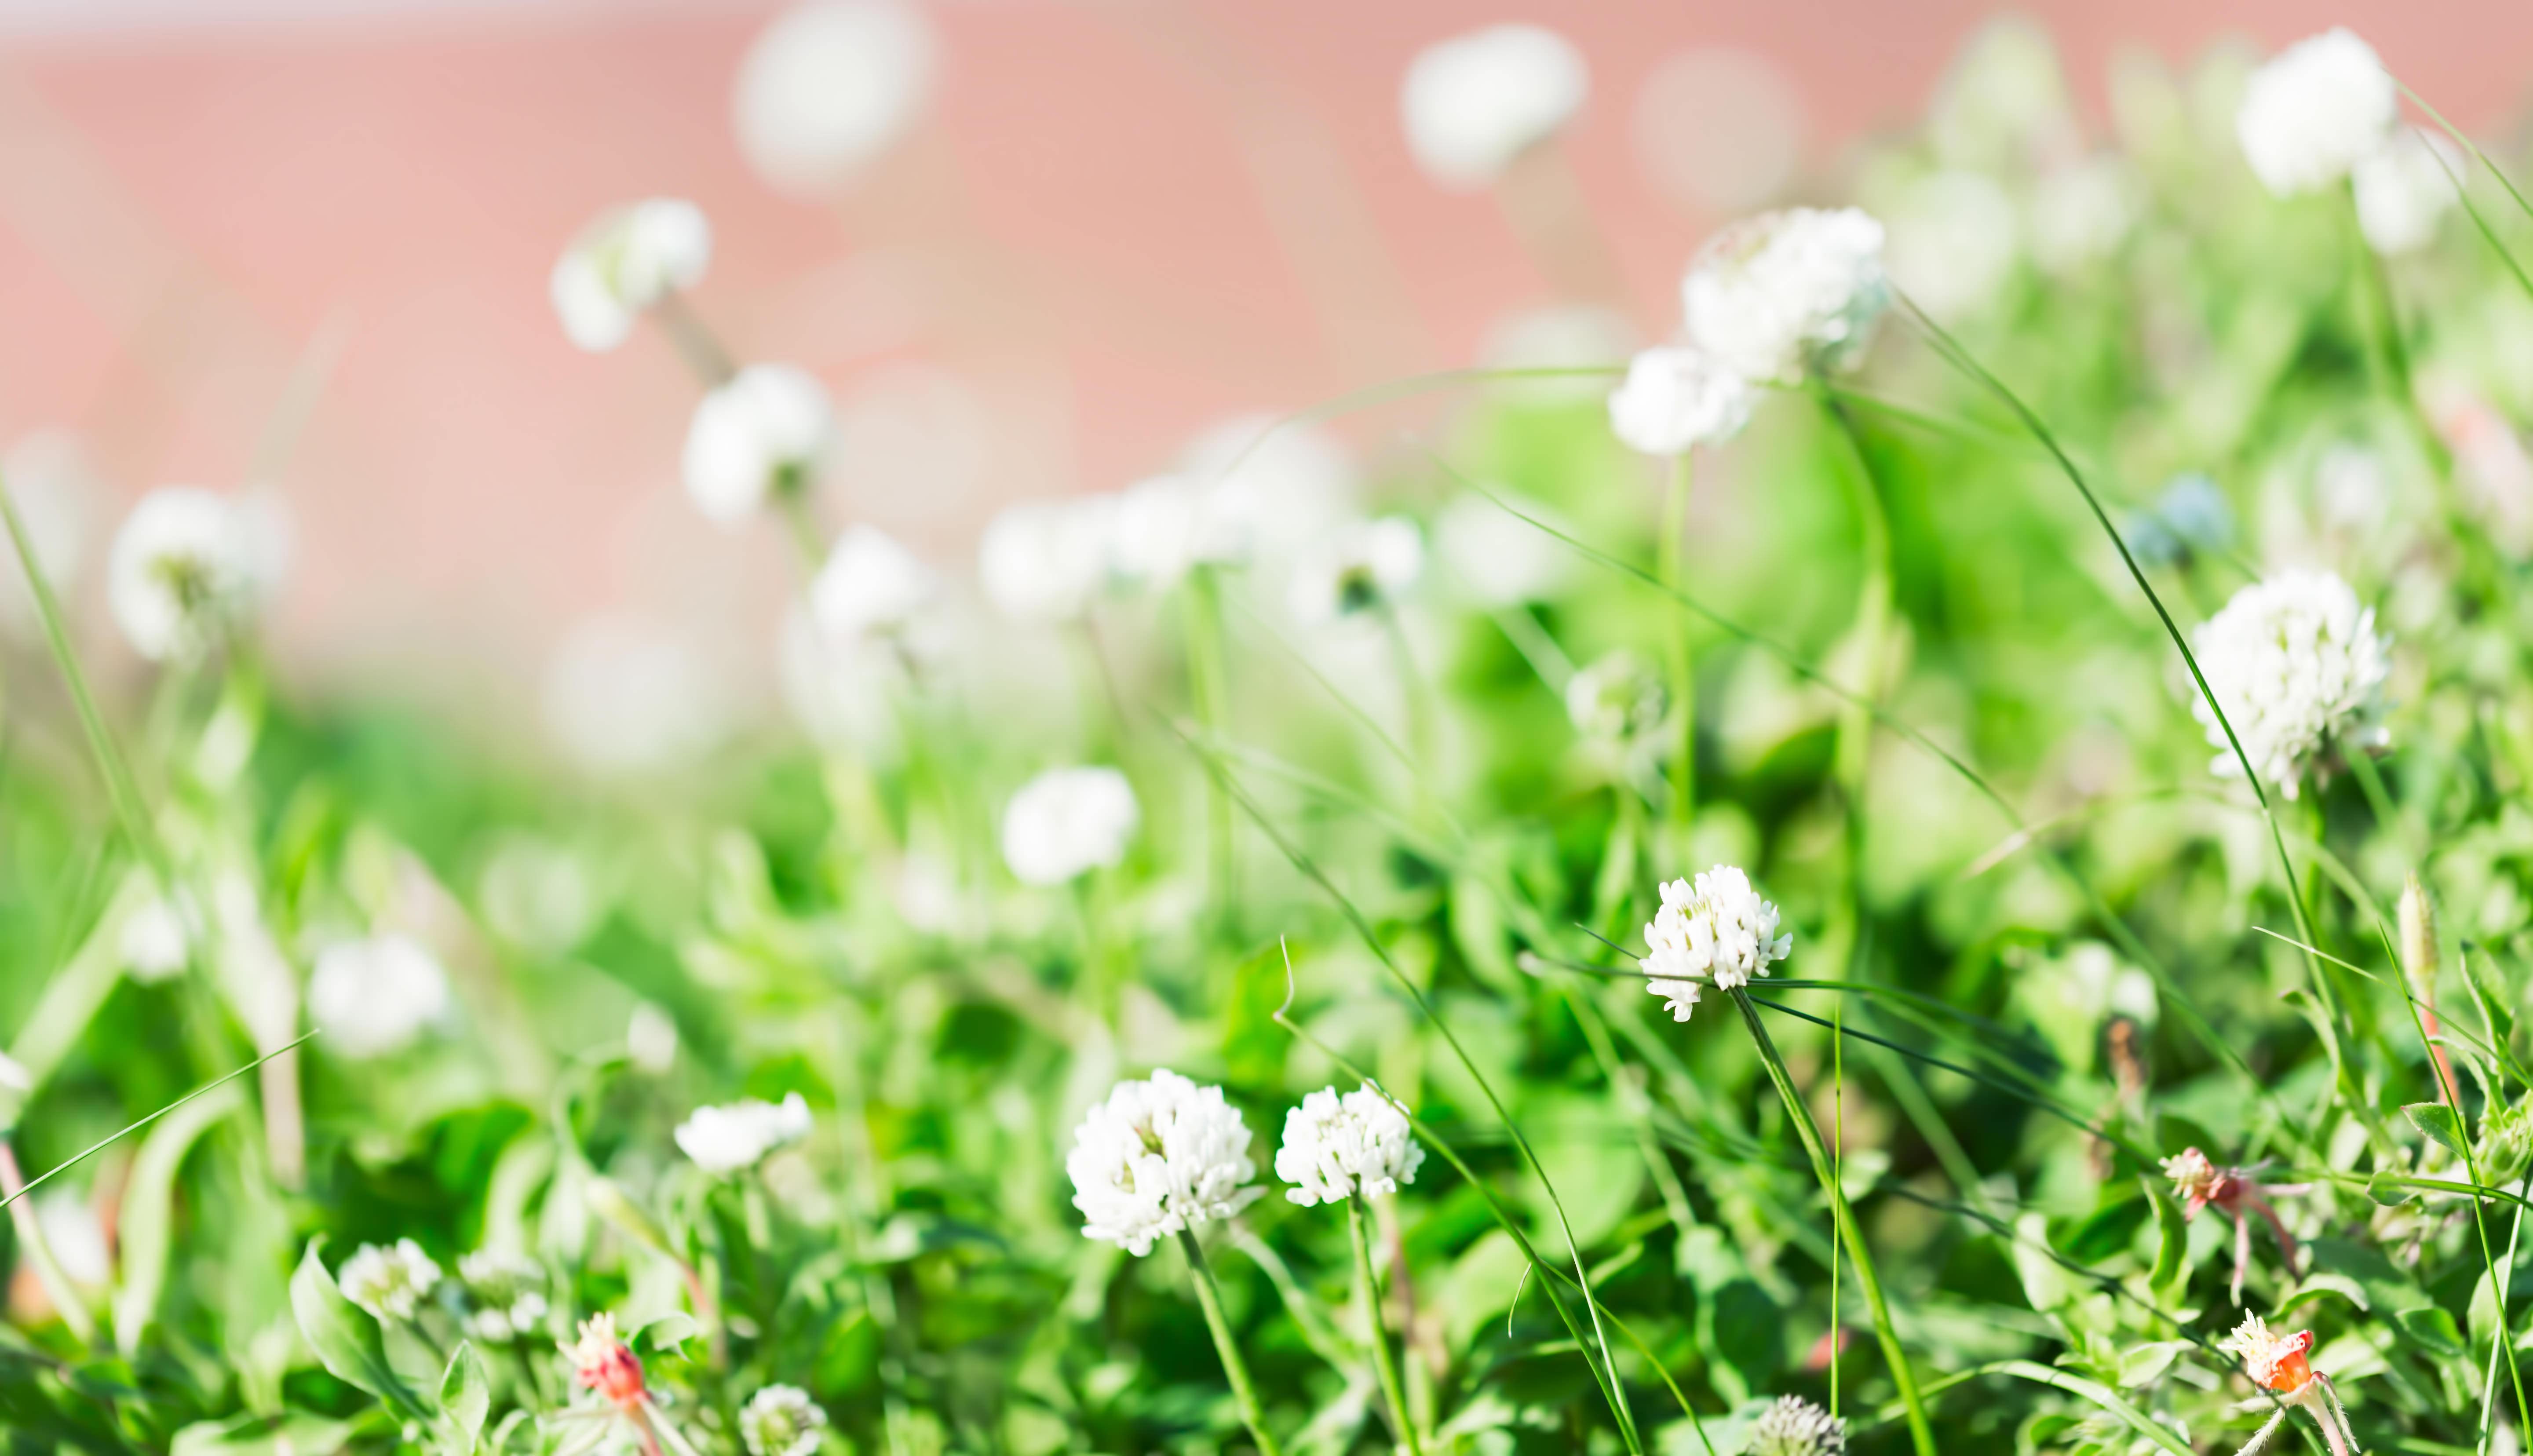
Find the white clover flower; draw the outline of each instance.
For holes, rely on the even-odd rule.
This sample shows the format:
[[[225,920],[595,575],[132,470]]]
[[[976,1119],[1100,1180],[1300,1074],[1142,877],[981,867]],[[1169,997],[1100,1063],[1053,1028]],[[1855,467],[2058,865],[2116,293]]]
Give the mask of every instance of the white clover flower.
[[[1632,449],[1651,455],[1679,455],[1700,443],[1716,443],[1733,437],[1747,422],[1754,402],[1749,380],[1715,357],[1695,348],[1675,345],[1649,348],[1634,355],[1622,383],[1607,399],[1613,433]]]
[[[2374,616],[2345,582],[2332,573],[2292,568],[2242,590],[2194,634],[2194,650],[2202,670],[2256,772],[2294,798],[2303,774],[2334,746],[2381,742],[2381,731],[2372,722],[2388,670],[2386,642],[2374,629]],[[2241,773],[2221,726],[2203,695],[2192,702],[2215,754],[2211,767],[2221,778]]]
[[[1752,381],[1794,381],[1808,368],[1830,368],[1858,346],[1890,298],[1881,259],[1885,235],[1882,223],[1859,209],[1794,208],[1758,215],[1727,229],[1701,251],[1682,281],[1685,331],[1690,342]]]
[[[753,41],[740,64],[733,101],[733,118],[741,153],[762,182],[782,192],[813,200],[843,187],[908,131],[930,95],[937,67],[938,40],[923,13],[904,0],[812,0],[780,14]]]
[[[1554,135],[1580,109],[1589,94],[1589,71],[1581,54],[1561,34],[1534,25],[1504,24],[1485,28],[1428,46],[1410,65],[1401,90],[1401,112],[1409,147],[1418,164],[1436,184],[1452,190],[1475,191],[1493,182],[1521,152]]]
[[[1542,504],[1499,490],[1496,495],[1514,509],[1471,492],[1454,498],[1443,509],[1435,524],[1435,549],[1450,584],[1463,598],[1487,607],[1512,607],[1553,598],[1568,579],[1571,558],[1567,547],[1532,520],[1557,524],[1558,516]]]
[[[152,984],[167,981],[182,973],[188,965],[199,920],[180,901],[154,896],[124,921],[117,943],[125,973],[138,983]]]
[[[411,1320],[442,1279],[442,1271],[414,1240],[405,1237],[389,1247],[363,1245],[342,1264],[336,1279],[343,1297],[381,1320]]]
[[[805,493],[834,440],[833,407],[825,387],[809,374],[786,365],[762,364],[748,366],[702,397],[692,416],[681,458],[685,489],[704,517],[719,525],[735,525],[756,512],[769,497]]]
[[[272,585],[260,520],[244,501],[195,487],[171,487],[152,491],[138,503],[117,534],[108,560],[108,604],[133,650],[152,662],[189,660],[209,650],[253,612]]]
[[[2455,181],[2462,176],[2466,157],[2447,138],[2420,127],[2401,127],[2386,144],[2357,162],[2352,176],[2355,204],[2361,230],[2370,245],[2381,255],[2393,256],[2419,251],[2433,241],[2440,220],[2460,200]]]
[[[1846,1422],[1801,1397],[1788,1395],[1772,1403],[1752,1425],[1745,1450],[1747,1456],[1842,1456],[1846,1449]]]
[[[795,1090],[779,1105],[748,1098],[726,1106],[700,1106],[673,1133],[677,1144],[697,1166],[712,1174],[725,1174],[755,1165],[769,1152],[806,1136],[811,1130],[811,1114],[801,1094]]]
[[[1094,869],[1112,867],[1123,860],[1140,819],[1139,803],[1126,776],[1112,767],[1094,766],[1050,769],[1031,780],[1013,795],[1004,809],[1000,837],[1003,855],[1014,876],[1027,886],[1060,885]]]
[[[442,1019],[450,1008],[450,990],[444,970],[431,952],[407,936],[391,933],[330,945],[319,956],[309,988],[309,1014],[324,1033],[323,1043],[340,1056],[364,1061],[396,1052],[412,1044],[428,1025]]]
[[[1165,590],[1198,565],[1234,565],[1248,558],[1248,541],[1237,523],[1196,482],[1175,473],[1149,478],[1126,489],[1119,496],[1112,525],[1113,566],[1121,577],[1152,590]]]
[[[1567,681],[1565,703],[1570,722],[1580,735],[1592,741],[1624,745],[1657,730],[1669,712],[1669,690],[1661,675],[1638,655],[1625,649],[1616,649],[1575,672]]]
[[[690,287],[702,278],[711,256],[711,229],[701,210],[688,201],[651,199],[605,212],[584,228],[560,257],[550,280],[551,298],[567,338],[585,351],[601,352],[614,348],[628,336],[637,318],[671,292]]]
[[[738,1425],[748,1456],[809,1456],[820,1444],[819,1430],[829,1422],[826,1414],[803,1389],[786,1384],[770,1384],[759,1389],[739,1412]]]
[[[2316,191],[2341,180],[2387,141],[2398,114],[2397,87],[2372,47],[2350,30],[2336,28],[2289,47],[2259,68],[2247,83],[2236,117],[2237,136],[2250,168],[2270,193],[2281,198]]]
[[[1205,503],[1198,540],[1207,559],[1229,564],[1280,555],[1316,542],[1354,514],[1355,467],[1349,447],[1327,431],[1263,412],[1228,416],[1197,434],[1183,450],[1176,473],[1198,491]]]
[[[1141,1257],[1159,1240],[1238,1213],[1264,1192],[1250,1183],[1258,1171],[1247,1153],[1251,1135],[1218,1086],[1200,1086],[1175,1073],[1160,1069],[1146,1080],[1119,1081],[1106,1100],[1088,1110],[1066,1163],[1075,1190],[1074,1204],[1085,1216],[1085,1237],[1112,1243]]]
[[[1648,993],[1664,997],[1677,1021],[1688,1020],[1703,981],[1729,991],[1741,986],[1790,954],[1792,936],[1778,934],[1779,909],[1756,893],[1743,870],[1720,864],[1688,881],[1676,879],[1661,886],[1661,908],[1643,932],[1651,954],[1639,960],[1640,968],[1649,976]]]
[[[1340,1202],[1358,1194],[1366,1197],[1395,1193],[1401,1184],[1411,1183],[1425,1156],[1404,1114],[1369,1082],[1340,1096],[1332,1086],[1309,1093],[1300,1105],[1289,1110],[1274,1164],[1277,1177],[1294,1186],[1286,1191],[1287,1200],[1303,1206]]]
[[[1401,516],[1389,516],[1346,527],[1323,542],[1297,564],[1289,585],[1287,602],[1294,615],[1304,622],[1323,623],[1393,603],[1422,575],[1425,553],[1423,536],[1413,521]]]
[[[1068,500],[1019,503],[1004,510],[989,523],[979,542],[979,579],[986,598],[1006,616],[1023,621],[1060,622],[1078,619],[1088,612],[1108,581],[1119,499],[1110,495],[1095,495]]]
[[[819,631],[833,643],[848,644],[869,637],[902,635],[940,592],[935,574],[895,539],[873,527],[858,524],[846,530],[838,539],[808,591],[810,610]]]
[[[655,1076],[666,1074],[675,1064],[680,1040],[677,1025],[665,1010],[645,1000],[636,1004],[628,1019],[625,1042],[628,1057],[636,1067]]]

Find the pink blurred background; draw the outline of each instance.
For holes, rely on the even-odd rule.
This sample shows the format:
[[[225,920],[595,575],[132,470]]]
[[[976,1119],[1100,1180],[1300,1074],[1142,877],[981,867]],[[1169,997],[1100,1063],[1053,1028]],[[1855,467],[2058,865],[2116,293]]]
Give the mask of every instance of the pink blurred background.
[[[518,709],[563,625],[590,609],[626,602],[714,623],[724,652],[762,660],[787,567],[773,529],[722,534],[685,506],[676,469],[694,385],[656,335],[593,357],[563,341],[545,293],[556,252],[600,207],[646,195],[691,197],[713,217],[717,257],[693,303],[742,354],[810,367],[839,394],[846,432],[828,513],[878,519],[946,563],[965,565],[976,523],[999,500],[1117,486],[1164,464],[1191,432],[1230,410],[1294,407],[1372,380],[1472,362],[1506,314],[1598,286],[1658,334],[1680,262],[1724,212],[1686,174],[1747,154],[1711,107],[1649,84],[1682,50],[1729,46],[1774,68],[1791,108],[1748,146],[1797,140],[1797,196],[1863,133],[1914,120],[1964,40],[1994,14],[1977,0],[1671,0],[1516,7],[1433,0],[939,4],[942,61],[926,120],[829,206],[778,197],[743,165],[729,117],[736,65],[775,7],[734,1],[0,0],[0,437],[58,424],[85,438],[102,486],[88,522],[88,586],[123,503],[154,483],[236,485],[271,472],[299,520],[298,563],[273,630],[298,681]],[[1563,145],[1572,179],[1615,256],[1616,278],[1552,278],[1502,199],[1439,192],[1411,164],[1396,117],[1401,70],[1424,43],[1507,18],[1549,21],[1586,53],[1594,96]],[[2360,29],[2403,79],[2467,127],[2512,118],[2533,45],[2533,6],[2159,0],[2117,6],[2038,4],[2089,125],[2100,127],[2107,64],[2127,44],[2182,65],[2227,36],[2263,50],[2334,23]]]

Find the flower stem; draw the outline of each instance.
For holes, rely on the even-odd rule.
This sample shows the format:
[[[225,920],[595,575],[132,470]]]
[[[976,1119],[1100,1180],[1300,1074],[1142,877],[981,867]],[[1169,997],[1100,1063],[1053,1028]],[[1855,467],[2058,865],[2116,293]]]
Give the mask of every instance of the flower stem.
[[[1737,987],[1729,993],[1741,1015],[1768,1073],[1831,1204],[1838,1237],[1844,1245],[1874,1324],[1876,1334],[1905,1411],[1916,1456],[1935,1456],[1936,1447],[1920,1391],[1899,1341],[1869,1249],[1860,1235],[1819,1132],[1745,989]]]
[[[1281,1450],[1266,1428],[1264,1411],[1223,1310],[1218,1285],[1193,1230],[1182,1229],[1177,1237],[1191,1270],[1198,1299],[1235,1397],[1261,1456],[1281,1456]]]
[[[1228,690],[1224,668],[1224,646],[1218,580],[1210,566],[1199,565],[1192,570],[1186,584],[1186,647],[1191,692],[1199,719],[1209,734],[1218,737],[1226,727]],[[1231,803],[1220,785],[1208,775],[1208,812],[1211,864],[1210,887],[1217,910],[1228,919],[1236,919],[1237,902]]]
[[[1395,1431],[1408,1456],[1422,1456],[1421,1441],[1405,1399],[1397,1364],[1382,1319],[1383,1297],[1371,1247],[1368,1212],[1364,1196],[1359,1193],[1348,1196],[1347,1212],[1355,1257],[1358,1296],[1364,1306],[1376,1371]]]
[[[1687,841],[1695,807],[1695,773],[1696,714],[1692,657],[1687,619],[1681,612],[1667,613],[1669,629],[1667,644],[1673,712],[1677,726],[1672,768],[1672,791],[1669,817],[1677,838],[1674,849],[1686,869]],[[1685,450],[1678,455],[1666,492],[1658,549],[1658,571],[1664,586],[1676,592],[1682,589],[1684,539],[1691,481],[1691,454]]]

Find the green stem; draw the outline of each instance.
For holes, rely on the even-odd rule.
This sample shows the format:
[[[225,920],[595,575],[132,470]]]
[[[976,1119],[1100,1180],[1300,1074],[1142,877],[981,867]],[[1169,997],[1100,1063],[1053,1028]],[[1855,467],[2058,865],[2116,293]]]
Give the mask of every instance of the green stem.
[[[1193,569],[1186,584],[1186,646],[1191,693],[1198,717],[1210,738],[1219,739],[1225,730],[1228,709],[1219,580],[1210,566],[1200,564]],[[1236,919],[1237,892],[1231,804],[1223,788],[1208,776],[1208,819],[1211,861],[1210,887],[1217,909],[1228,919]]]
[[[1358,1296],[1365,1310],[1376,1372],[1396,1432],[1408,1456],[1422,1456],[1422,1444],[1406,1402],[1397,1365],[1382,1317],[1383,1294],[1372,1252],[1365,1196],[1358,1192],[1347,1198],[1348,1219],[1355,1257]]]
[[[1768,1073],[1831,1204],[1838,1234],[1847,1252],[1873,1321],[1877,1337],[1904,1408],[1916,1456],[1935,1456],[1936,1447],[1920,1392],[1898,1337],[1871,1253],[1860,1234],[1832,1165],[1821,1135],[1745,990],[1738,987],[1729,992],[1741,1015]]]
[[[1674,853],[1685,857],[1695,805],[1696,712],[1692,655],[1687,622],[1680,613],[1670,613],[1667,645],[1676,737],[1673,749],[1670,820],[1675,832]],[[1691,482],[1691,453],[1685,450],[1679,454],[1666,492],[1658,549],[1658,571],[1663,584],[1674,591],[1682,589],[1684,539]]]
[[[1182,1229],[1177,1237],[1191,1270],[1197,1296],[1241,1413],[1262,1456],[1281,1456],[1280,1449],[1266,1427],[1263,1407],[1228,1323],[1216,1280],[1193,1231]]]

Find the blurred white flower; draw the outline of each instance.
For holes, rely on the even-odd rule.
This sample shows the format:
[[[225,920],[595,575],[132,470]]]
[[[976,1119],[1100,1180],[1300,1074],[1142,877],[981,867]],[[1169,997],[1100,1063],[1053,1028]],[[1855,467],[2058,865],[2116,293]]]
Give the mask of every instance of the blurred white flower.
[[[2236,117],[2236,133],[2251,170],[2271,194],[2282,198],[2315,191],[2342,180],[2386,142],[2397,118],[2397,86],[2372,47],[2348,29],[2336,28],[2292,45],[2259,68],[2247,83]]]
[[[849,643],[864,638],[900,636],[912,625],[916,614],[935,600],[940,587],[935,574],[900,543],[875,527],[855,524],[839,537],[809,589],[810,609],[818,629],[832,642]]]
[[[1688,1020],[1703,980],[1730,991],[1768,973],[1768,966],[1790,955],[1792,936],[1778,934],[1779,909],[1757,894],[1742,869],[1719,864],[1690,880],[1675,880],[1661,885],[1661,908],[1643,932],[1651,953],[1638,962],[1649,977],[1648,992],[1663,997],[1678,1021]]]
[[[475,1308],[461,1322],[469,1337],[492,1343],[538,1338],[544,1331],[552,1309],[543,1291],[547,1272],[536,1260],[516,1252],[484,1248],[459,1256],[458,1276]]]
[[[1843,1456],[1847,1446],[1845,1421],[1801,1397],[1789,1395],[1778,1398],[1751,1424],[1745,1456]]]
[[[1229,417],[1199,433],[1183,451],[1177,474],[1196,489],[1205,504],[1196,538],[1202,559],[1227,563],[1279,555],[1311,543],[1352,512],[1355,471],[1350,451],[1337,437],[1315,426],[1257,413]]]
[[[1119,499],[1112,495],[1094,495],[1065,500],[1020,503],[1005,509],[988,524],[979,544],[979,578],[986,598],[1006,616],[1023,621],[1059,622],[1077,619],[1087,612],[1108,581]]]
[[[26,1067],[4,1052],[0,1052],[0,1090],[24,1093],[32,1089],[34,1081]]]
[[[544,721],[554,739],[575,765],[594,776],[630,775],[662,771],[689,763],[720,739],[727,726],[724,700],[710,666],[684,632],[641,612],[622,611],[592,614],[570,628],[556,648],[545,672],[542,699]]]
[[[1638,332],[1625,315],[1607,306],[1569,303],[1521,308],[1498,317],[1489,325],[1477,359],[1482,368],[1517,375],[1488,381],[1487,389],[1495,397],[1525,402],[1554,403],[1599,396],[1606,389],[1600,375],[1634,349]]]
[[[477,897],[486,925],[510,943],[550,956],[562,956],[578,946],[592,931],[606,906],[584,856],[567,845],[517,833],[505,835],[486,862],[479,878]]]
[[[636,1003],[629,1017],[625,1040],[628,1057],[636,1067],[655,1076],[664,1075],[674,1067],[680,1039],[677,1023],[665,1010],[647,1001]]]
[[[125,520],[113,544],[108,560],[108,604],[133,650],[152,662],[191,659],[210,650],[258,609],[273,586],[271,526],[243,500],[195,487],[168,487],[147,493]]]
[[[550,278],[551,299],[566,335],[579,348],[593,352],[611,350],[628,336],[637,318],[671,291],[689,288],[702,278],[711,259],[711,229],[701,210],[688,201],[652,199],[606,211],[586,226],[563,251]]]
[[[1250,1183],[1258,1171],[1247,1153],[1251,1135],[1218,1086],[1201,1086],[1168,1070],[1158,1070],[1148,1079],[1117,1082],[1106,1100],[1088,1109],[1065,1166],[1075,1190],[1073,1203],[1085,1215],[1085,1237],[1112,1243],[1141,1257],[1160,1239],[1237,1214],[1264,1192]]]
[[[759,1389],[739,1411],[738,1427],[749,1456],[808,1456],[820,1446],[819,1430],[829,1422],[826,1414],[801,1388],[786,1384],[770,1384]]]
[[[887,643],[868,639],[836,641],[820,630],[806,605],[800,605],[787,612],[777,637],[778,685],[786,706],[806,732],[820,743],[850,748],[874,762],[891,758],[900,748],[900,724],[893,693],[904,680],[904,666]]]
[[[2019,252],[2019,220],[2012,202],[1995,182],[1975,171],[1938,171],[1911,182],[1889,214],[1888,265],[1891,281],[1939,321],[1963,318],[1991,300],[2011,273]]]
[[[406,935],[387,933],[332,945],[320,954],[309,985],[310,1016],[324,1034],[322,1043],[340,1056],[364,1061],[392,1053],[411,1045],[428,1025],[446,1016],[451,1004],[446,974],[432,953]]]
[[[689,495],[706,519],[725,526],[739,523],[757,511],[769,497],[805,493],[819,471],[834,439],[833,409],[825,387],[809,374],[787,365],[757,364],[742,369],[698,401],[683,448],[682,475]]]
[[[2008,14],[1989,19],[1963,41],[1928,109],[1926,133],[1936,157],[1945,165],[2010,176],[2074,148],[2081,134],[2057,52],[2046,27],[2027,17]]]
[[[85,1290],[98,1290],[110,1284],[113,1270],[106,1227],[89,1195],[72,1188],[57,1186],[34,1194],[32,1199],[35,1218],[55,1264],[73,1285]]]
[[[1716,443],[1731,438],[1748,422],[1754,394],[1746,379],[1715,357],[1693,347],[1672,345],[1649,348],[1634,355],[1622,383],[1608,398],[1608,412],[1614,434],[1631,448],[1650,455],[1669,456],[1685,453],[1698,443]]]
[[[1471,493],[1454,497],[1438,516],[1435,529],[1435,551],[1460,595],[1488,607],[1507,607],[1545,600],[1559,592],[1569,574],[1570,549],[1544,530],[1485,496]],[[1555,524],[1558,517],[1542,504],[1499,490],[1497,495],[1532,519]]]
[[[2433,241],[2440,220],[2460,200],[2456,185],[2466,164],[2463,152],[2444,136],[2418,127],[2400,127],[2386,144],[2358,161],[2352,176],[2356,210],[2364,237],[2380,255],[2394,256],[2418,251]]]
[[[2103,154],[2058,167],[2039,179],[2030,204],[2030,231],[2034,262],[2053,275],[2066,275],[2113,253],[2126,238],[2136,219],[2138,207],[2129,174],[2117,155]]]
[[[811,1130],[811,1115],[802,1095],[795,1090],[779,1105],[748,1098],[726,1106],[700,1106],[673,1132],[676,1142],[697,1166],[712,1174],[725,1174],[755,1165],[770,1151],[805,1137]]]
[[[91,508],[100,491],[91,462],[78,437],[66,430],[48,429],[31,432],[12,444],[0,462],[0,473],[37,564],[58,597],[67,598],[80,578],[88,541]],[[0,539],[0,618],[12,631],[26,631],[38,625],[34,600],[13,543]]]
[[[406,1238],[386,1247],[362,1244],[339,1269],[336,1282],[343,1297],[383,1321],[411,1319],[442,1280],[442,1271],[414,1240]]]
[[[153,897],[125,920],[117,942],[125,972],[135,981],[147,984],[163,982],[183,973],[189,961],[199,918],[179,902],[165,897]]]
[[[1153,591],[1168,589],[1196,565],[1234,565],[1246,559],[1248,544],[1237,522],[1231,520],[1219,501],[1183,475],[1169,474],[1149,478],[1127,489],[1119,497],[1112,525],[1112,563],[1120,576]]]
[[[1418,164],[1437,185],[1455,190],[1477,190],[1489,184],[1522,151],[1555,134],[1581,108],[1589,93],[1589,72],[1582,55],[1561,34],[1534,25],[1502,24],[1468,32],[1427,47],[1411,62],[1402,87],[1401,110],[1409,148]]]
[[[1288,604],[1294,615],[1304,622],[1323,623],[1393,603],[1421,577],[1425,554],[1423,536],[1414,522],[1404,516],[1387,516],[1342,528],[1298,561],[1289,585]]]
[[[2194,634],[2194,655],[2255,771],[2295,798],[2304,773],[2327,750],[2339,745],[2371,746],[2383,737],[2372,722],[2388,670],[2387,645],[2374,628],[2374,613],[2342,579],[2327,571],[2288,569],[2241,590]],[[2192,706],[2216,753],[2210,766],[2219,777],[2239,776],[2241,768],[2206,696],[2194,696]]]
[[[1111,867],[1123,860],[1141,816],[1137,798],[1125,775],[1112,767],[1094,766],[1052,769],[1038,775],[1014,794],[1004,809],[1000,837],[1003,855],[1014,876],[1024,884],[1038,886],[1060,885],[1093,869]]]
[[[1358,1194],[1371,1196],[1395,1193],[1401,1184],[1411,1183],[1425,1156],[1404,1114],[1369,1082],[1340,1096],[1332,1086],[1308,1093],[1301,1104],[1289,1110],[1273,1167],[1278,1178],[1294,1186],[1286,1191],[1287,1200],[1303,1206],[1340,1202]]]
[[[1796,208],[1762,214],[1732,226],[1701,250],[1682,281],[1682,303],[1687,339],[1752,381],[1792,381],[1809,368],[1833,366],[1858,346],[1889,299],[1881,259],[1885,235],[1882,223],[1859,209]]]
[[[1575,672],[1566,684],[1565,703],[1569,719],[1579,735],[1598,742],[1625,745],[1659,728],[1669,710],[1669,692],[1662,675],[1634,652],[1617,648]]]
[[[931,25],[919,9],[901,0],[811,0],[781,13],[757,37],[741,61],[732,104],[740,152],[761,180],[777,190],[811,200],[838,191],[909,130],[932,91],[939,46]]]

